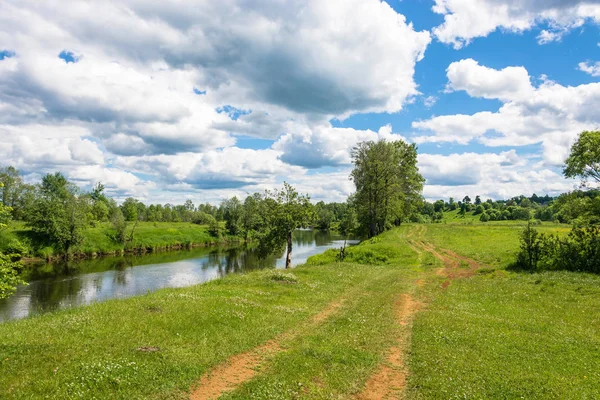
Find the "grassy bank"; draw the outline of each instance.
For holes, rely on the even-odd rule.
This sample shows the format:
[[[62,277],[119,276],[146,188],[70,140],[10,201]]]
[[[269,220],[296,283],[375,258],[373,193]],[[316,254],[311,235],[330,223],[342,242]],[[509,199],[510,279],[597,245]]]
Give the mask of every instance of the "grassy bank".
[[[377,371],[388,363],[387,353],[399,343],[398,338],[410,338],[402,355],[408,374],[404,395],[410,399],[553,399],[600,399],[600,323],[600,276],[564,272],[524,273],[506,271],[518,247],[519,223],[477,224],[407,225],[347,250],[345,262],[337,261],[339,250],[329,250],[288,273],[261,271],[229,276],[209,283],[182,289],[167,289],[125,300],[115,300],[0,325],[0,392],[10,398],[82,398],[161,399],[188,398],[202,375],[233,357],[275,340],[277,349],[254,371],[255,375],[221,396],[225,399],[348,399],[359,395]],[[441,261],[410,243],[421,242],[441,254],[447,249],[480,262],[482,268],[472,277],[449,279]],[[411,296],[420,306],[413,322],[398,323],[397,309],[400,296]],[[542,225],[540,230],[562,234],[569,229],[559,225]],[[315,323],[315,317],[334,306],[333,311]]]
[[[519,227],[517,223],[469,226],[430,225],[425,228],[413,227],[414,236],[419,236],[425,241],[470,257],[482,263],[485,269],[471,278],[455,280],[446,290],[440,290],[439,283],[434,281],[423,289],[423,297],[428,304],[427,310],[417,315],[414,325],[410,364],[410,398],[421,399],[591,399],[600,397],[600,312],[598,305],[600,293],[600,277],[588,274],[567,272],[519,273],[503,270],[513,261],[518,245]],[[539,227],[539,231],[563,234],[569,230],[565,226],[549,224]]]
[[[106,255],[121,254],[127,252],[134,253],[202,246],[224,243],[240,242],[240,238],[229,236],[224,236],[218,239],[209,234],[207,226],[189,223],[139,222],[135,229],[133,240],[124,244],[116,242],[110,236],[114,232],[109,223],[100,223],[93,227],[88,228],[85,232],[85,238],[82,244],[72,249],[74,257],[90,257],[100,255]],[[8,229],[0,233],[0,251],[9,252],[16,242],[21,244],[23,255],[33,257],[49,258],[56,255],[56,250],[41,237],[36,237],[30,229],[20,222],[14,222]]]
[[[302,393],[317,398],[348,394],[363,384],[370,370],[376,367],[397,329],[393,322],[393,299],[399,292],[413,290],[410,284],[421,271],[415,253],[405,247],[397,247],[394,259],[384,265],[370,267],[350,263],[300,267],[293,270],[297,283],[275,280],[272,271],[255,272],[244,275],[230,275],[223,279],[185,289],[163,290],[143,296],[122,300],[117,300],[7,323],[0,325],[0,389],[10,398],[34,398],[47,396],[51,398],[185,398],[200,375],[232,355],[248,350],[291,329],[301,329],[308,317],[317,313],[331,302],[346,299],[338,311],[321,326],[283,344],[289,350],[277,358],[269,374],[252,383],[260,398],[291,398],[285,394],[304,388]],[[398,232],[390,232],[382,238],[394,249],[402,234]],[[245,386],[231,396],[244,398]],[[146,348],[158,348],[158,351],[141,351]],[[314,384],[323,381],[325,386]]]

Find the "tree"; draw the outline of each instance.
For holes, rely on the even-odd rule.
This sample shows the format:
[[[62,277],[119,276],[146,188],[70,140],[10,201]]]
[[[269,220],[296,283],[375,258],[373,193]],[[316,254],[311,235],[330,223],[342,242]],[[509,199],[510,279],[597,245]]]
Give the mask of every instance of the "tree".
[[[11,219],[11,214],[12,208],[5,205],[6,204],[0,203],[0,231],[7,227],[8,224]],[[2,189],[4,184],[0,181],[0,189]]]
[[[248,240],[248,237],[259,230],[262,223],[262,218],[260,212],[260,203],[262,200],[262,196],[256,192],[253,196],[247,196],[244,202],[242,209],[241,224],[246,240]]]
[[[457,203],[455,202],[453,197],[450,197],[449,200],[448,205],[448,209],[451,211],[456,210],[457,206]]]
[[[437,200],[434,204],[434,211],[437,212],[441,212],[443,211],[445,206],[445,202],[442,200]]]
[[[235,196],[230,199],[223,202],[223,217],[225,221],[227,230],[230,234],[235,236],[240,234],[242,228],[241,224],[242,210],[242,205],[240,201]]]
[[[259,248],[261,255],[265,256],[277,251],[287,243],[286,258],[285,268],[291,268],[292,264],[292,248],[293,244],[292,237],[293,232],[298,229],[308,227],[313,221],[315,216],[313,208],[308,195],[301,195],[290,185],[285,181],[282,189],[271,192],[267,191],[263,200],[261,213],[263,216],[263,228],[260,235]]]
[[[124,202],[121,206],[121,210],[126,221],[134,221],[138,219],[138,209],[137,205],[138,201],[136,199],[129,197]]]
[[[12,210],[18,210],[22,205],[22,196],[28,185],[24,185],[22,179],[18,170],[11,166],[0,169],[0,200],[4,206],[11,207]]]
[[[477,206],[481,204],[482,203],[481,199],[479,195],[476,195],[475,201],[475,205]]]
[[[39,194],[28,216],[28,223],[34,232],[46,238],[60,250],[67,254],[72,247],[81,244],[84,238],[83,234],[87,226],[87,217],[90,206],[86,197],[80,195],[77,187],[69,183],[63,175],[58,172],[54,174],[48,174],[42,178],[42,182],[39,189]]]
[[[571,148],[570,154],[565,162],[565,166],[563,172],[566,178],[573,178],[580,177],[584,184],[589,177],[600,184],[600,131],[584,131],[579,136],[577,140]]]
[[[319,201],[315,206],[316,218],[316,226],[319,230],[324,231],[328,231],[335,217],[335,215],[323,201]]]
[[[467,194],[463,199],[463,203],[467,205],[469,205],[471,201],[471,199]]]
[[[351,177],[356,187],[355,201],[358,220],[362,231],[370,237],[377,235],[394,225],[399,225],[421,201],[421,194],[424,181],[417,168],[417,147],[413,144],[408,144],[403,141],[388,142],[383,139],[378,142],[369,141],[360,143],[352,149],[352,160],[354,164],[354,168],[351,173]]]
[[[354,233],[359,226],[356,214],[354,207],[348,207],[340,222],[339,228],[341,233],[346,236],[350,234]]]

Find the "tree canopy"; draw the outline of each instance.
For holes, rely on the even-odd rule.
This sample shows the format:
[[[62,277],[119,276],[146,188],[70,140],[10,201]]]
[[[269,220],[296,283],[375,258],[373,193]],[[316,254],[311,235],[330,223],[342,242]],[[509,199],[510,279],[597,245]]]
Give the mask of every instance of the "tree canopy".
[[[292,264],[292,234],[294,230],[309,227],[315,218],[314,211],[308,195],[300,195],[289,183],[285,182],[282,190],[267,191],[263,202],[262,203],[263,228],[260,234],[259,247],[260,252],[265,255],[278,251],[287,243],[286,260],[285,268],[291,268]]]
[[[579,136],[577,140],[571,148],[570,154],[565,163],[563,172],[566,178],[574,178],[578,177],[585,181],[590,178],[600,184],[600,131],[584,131]]]
[[[388,142],[384,140],[376,142],[372,141],[362,142],[353,148],[352,155],[354,167],[350,176],[356,187],[355,201],[358,220],[362,232],[370,237],[375,236],[394,225],[398,225],[404,218],[410,214],[411,210],[421,199],[421,195],[424,179],[419,173],[417,166],[417,147],[413,144],[408,144],[403,141],[396,141]]]

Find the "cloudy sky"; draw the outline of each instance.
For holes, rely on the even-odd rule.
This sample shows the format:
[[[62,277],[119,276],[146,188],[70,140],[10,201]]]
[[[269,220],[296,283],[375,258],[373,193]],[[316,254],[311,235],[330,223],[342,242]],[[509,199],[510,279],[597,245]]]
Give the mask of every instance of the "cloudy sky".
[[[504,198],[522,194],[554,194],[573,188],[574,182],[563,179],[560,167],[579,131],[600,128],[600,0],[308,0],[176,0],[64,1],[0,0],[0,166],[14,165],[32,182],[45,173],[60,171],[85,189],[100,180],[118,200],[131,196],[154,203],[214,202],[280,185],[285,179],[316,200],[343,201],[353,190],[349,151],[358,141],[399,138],[419,144],[419,168],[427,180],[424,193],[428,199],[470,196]]]

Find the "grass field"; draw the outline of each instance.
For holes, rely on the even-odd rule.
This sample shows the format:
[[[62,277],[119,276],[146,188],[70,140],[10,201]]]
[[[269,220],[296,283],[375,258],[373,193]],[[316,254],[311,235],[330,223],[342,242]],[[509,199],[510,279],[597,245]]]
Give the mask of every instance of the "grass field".
[[[455,280],[447,289],[441,291],[436,284],[429,284],[422,293],[428,309],[418,314],[414,323],[410,365],[410,397],[417,399],[600,399],[600,289],[600,277],[588,274],[567,272],[519,273],[503,270],[513,261],[518,245],[518,233],[521,228],[517,223],[487,224],[469,225],[428,225],[421,235],[425,241],[475,259],[483,264],[484,269],[471,278]],[[568,227],[557,225],[543,225],[536,228],[543,232],[562,234],[568,233]]]
[[[291,276],[267,270],[231,276],[202,285],[181,289],[167,289],[139,297],[103,303],[0,325],[0,391],[8,398],[83,398],[162,399],[189,398],[203,376],[217,366],[235,366],[234,358],[252,351],[262,362],[244,379],[223,394],[222,399],[333,399],[360,398],[385,368],[406,377],[388,382],[392,395],[403,395],[409,399],[600,399],[600,276],[565,272],[521,273],[506,270],[518,247],[519,223],[455,224],[407,225],[348,250],[346,262],[337,262],[335,249],[309,259],[308,264],[291,270]],[[441,255],[448,249],[481,263],[473,276],[448,280],[443,264],[430,253],[413,245],[421,242]],[[397,308],[403,295],[415,300],[414,318],[399,323]],[[569,228],[558,225],[542,225],[539,230],[564,234]],[[256,351],[267,343],[274,351],[258,357]],[[389,357],[399,347],[401,364]]]
[[[85,255],[100,254],[104,255],[136,250],[152,250],[183,247],[191,247],[195,245],[206,245],[217,242],[221,243],[239,241],[236,237],[225,236],[217,240],[207,232],[207,226],[198,225],[190,223],[144,222],[139,222],[135,230],[133,241],[123,244],[113,241],[109,235],[112,231],[109,223],[100,223],[93,227],[88,228],[85,232],[85,238],[82,244],[73,249],[73,253]],[[20,241],[25,247],[27,256],[47,257],[55,254],[54,249],[32,234],[31,230],[21,222],[13,222],[10,228],[0,233],[0,251],[5,251],[16,240]]]

